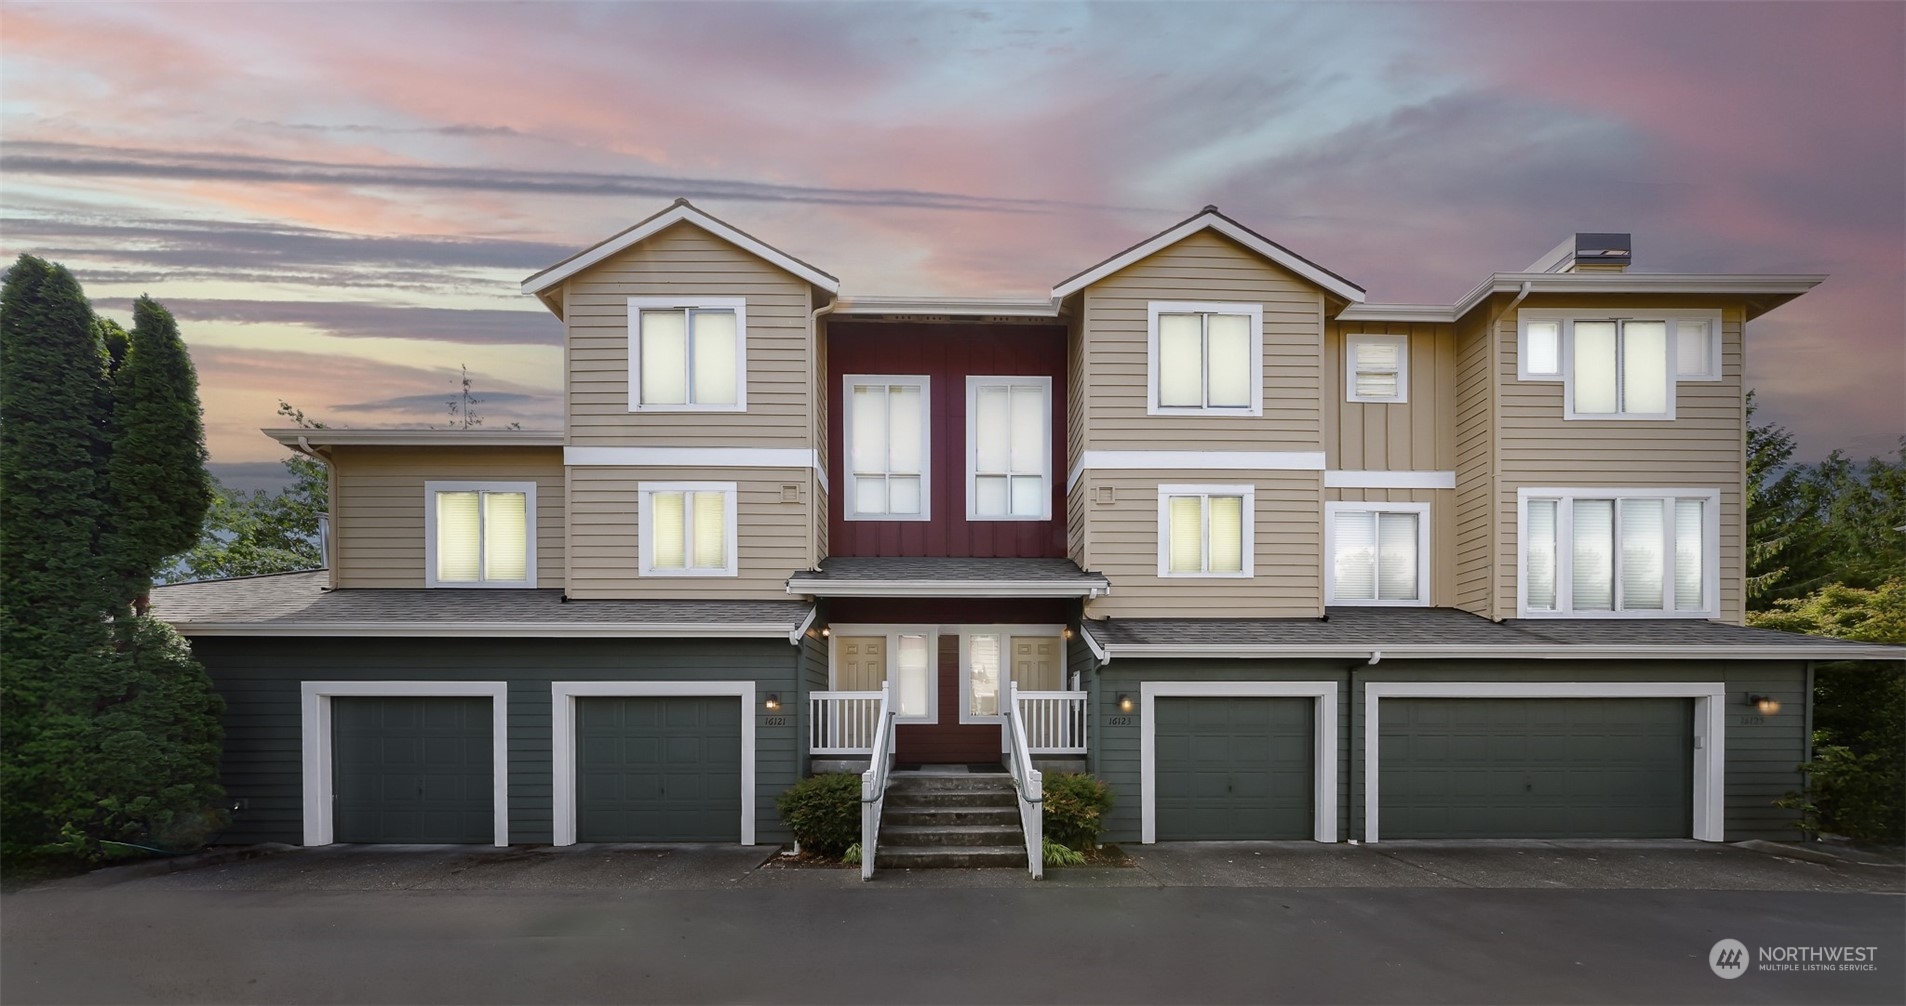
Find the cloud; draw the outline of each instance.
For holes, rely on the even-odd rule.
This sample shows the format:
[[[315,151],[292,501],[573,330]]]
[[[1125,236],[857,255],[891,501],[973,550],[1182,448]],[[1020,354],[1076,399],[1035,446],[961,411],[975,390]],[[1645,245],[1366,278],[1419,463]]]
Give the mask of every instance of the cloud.
[[[446,412],[446,402],[457,395],[456,388],[444,394],[426,394],[402,396],[375,401],[332,405],[327,408],[335,412],[367,412],[408,413],[441,416]],[[475,387],[472,392],[473,400],[479,412],[498,407],[512,408],[521,411],[532,411],[553,405],[551,396],[519,393],[487,391]]]
[[[226,322],[250,325],[282,325],[305,326],[346,338],[409,339],[461,344],[560,345],[562,338],[561,323],[545,312],[392,306],[350,302],[164,299],[165,306],[182,322]],[[99,298],[95,302],[101,308],[126,311],[131,301],[118,298]]]

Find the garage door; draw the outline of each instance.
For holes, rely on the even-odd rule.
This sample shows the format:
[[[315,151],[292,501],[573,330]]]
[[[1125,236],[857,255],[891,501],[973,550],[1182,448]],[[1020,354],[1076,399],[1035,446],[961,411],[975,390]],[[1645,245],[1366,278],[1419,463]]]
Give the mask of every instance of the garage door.
[[[1481,699],[1389,698],[1380,700],[1379,833],[1381,838],[1636,838],[1687,837],[1691,834],[1692,700],[1647,698]]]
[[[741,702],[733,697],[593,697],[577,699],[577,839],[586,842],[702,841],[740,841],[741,782]]]
[[[1156,836],[1161,840],[1307,839],[1313,837],[1313,701],[1307,698],[1160,698],[1155,701],[1154,722]]]
[[[349,843],[491,843],[494,838],[492,701],[486,697],[341,697],[332,698],[333,749],[334,841]]]

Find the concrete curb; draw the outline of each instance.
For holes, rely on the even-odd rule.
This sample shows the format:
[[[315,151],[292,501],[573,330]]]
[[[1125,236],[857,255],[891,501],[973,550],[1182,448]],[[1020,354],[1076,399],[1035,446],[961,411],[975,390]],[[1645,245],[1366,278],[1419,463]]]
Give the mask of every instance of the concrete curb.
[[[229,863],[299,851],[303,847],[280,843],[265,843],[257,845],[218,849],[190,855],[157,859],[120,866],[104,868],[78,876],[36,885],[25,890],[52,888],[101,888],[131,881]]]
[[[1772,856],[1838,866],[1852,866],[1875,867],[1886,869],[1906,869],[1906,864],[1876,860],[1864,854],[1853,854],[1836,850],[1818,843],[1784,843],[1755,839],[1732,843],[1738,848]]]

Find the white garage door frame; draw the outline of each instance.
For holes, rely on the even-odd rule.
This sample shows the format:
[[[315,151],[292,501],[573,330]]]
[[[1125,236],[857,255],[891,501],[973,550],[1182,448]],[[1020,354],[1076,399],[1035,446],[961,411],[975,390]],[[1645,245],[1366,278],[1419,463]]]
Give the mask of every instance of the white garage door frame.
[[[1319,843],[1337,842],[1337,725],[1338,683],[1331,681],[1154,681],[1141,683],[1141,840],[1144,845],[1157,842],[1155,702],[1159,698],[1209,697],[1224,698],[1290,697],[1314,699],[1313,839]]]
[[[507,713],[507,682],[498,681],[302,681],[301,686],[302,778],[304,843],[307,847],[334,843],[334,756],[332,730],[332,698],[337,697],[489,697],[492,703],[493,845],[503,848],[509,844]]]
[[[1719,682],[1469,682],[1372,682],[1365,685],[1363,730],[1364,736],[1364,842],[1379,842],[1379,741],[1380,735],[1379,702],[1386,698],[1493,698],[1516,699],[1570,698],[1693,698],[1692,838],[1710,842],[1724,842],[1725,746],[1725,683]]]
[[[576,745],[576,699],[580,697],[735,697],[741,702],[741,778],[740,845],[755,845],[755,681],[596,681],[552,683],[552,844],[560,847],[577,843]]]

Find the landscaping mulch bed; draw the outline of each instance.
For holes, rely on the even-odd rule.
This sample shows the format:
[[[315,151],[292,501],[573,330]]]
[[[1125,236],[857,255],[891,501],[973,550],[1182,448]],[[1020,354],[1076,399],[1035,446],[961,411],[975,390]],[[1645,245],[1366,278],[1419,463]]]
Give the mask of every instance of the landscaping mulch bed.
[[[772,856],[763,864],[762,868],[775,869],[858,869],[858,864],[846,864],[839,856],[828,856],[805,850],[795,854],[789,854],[785,849],[780,853]]]

